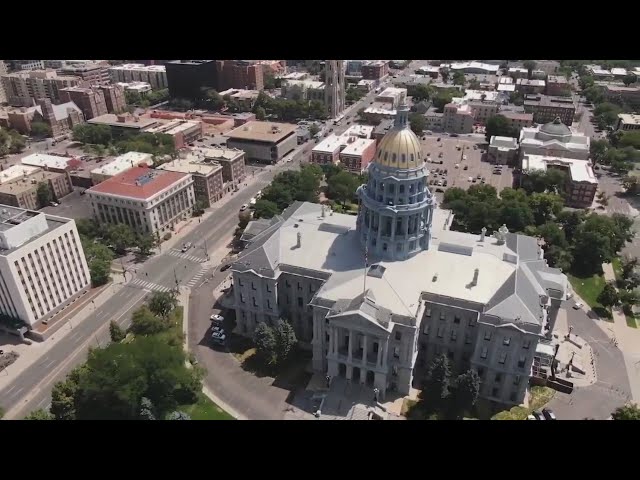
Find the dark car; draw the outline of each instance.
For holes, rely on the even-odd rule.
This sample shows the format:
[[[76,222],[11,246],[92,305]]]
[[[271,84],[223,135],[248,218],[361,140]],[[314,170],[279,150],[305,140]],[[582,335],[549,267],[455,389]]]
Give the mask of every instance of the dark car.
[[[441,140],[441,139],[439,136],[437,139],[437,142],[440,142]]]
[[[542,414],[543,414],[545,419],[548,420],[557,420],[557,418],[553,411],[549,409],[545,408],[542,410]]]
[[[532,414],[537,420],[545,420],[545,418],[543,414],[541,412],[537,411],[533,411]]]
[[[458,137],[458,134],[456,133],[451,133],[450,136],[453,137]]]
[[[223,265],[220,269],[221,272],[223,272],[229,269],[231,265],[230,264],[227,264]]]

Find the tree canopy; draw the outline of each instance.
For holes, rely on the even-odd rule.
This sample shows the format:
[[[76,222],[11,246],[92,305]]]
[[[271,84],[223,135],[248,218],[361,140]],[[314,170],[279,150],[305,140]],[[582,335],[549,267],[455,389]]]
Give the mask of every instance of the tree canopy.
[[[519,131],[516,127],[512,127],[507,118],[502,115],[494,115],[489,118],[486,124],[485,133],[487,143],[490,141],[492,136],[500,136],[517,138],[519,135]]]
[[[640,409],[637,404],[630,404],[617,408],[612,414],[613,420],[640,420]]]

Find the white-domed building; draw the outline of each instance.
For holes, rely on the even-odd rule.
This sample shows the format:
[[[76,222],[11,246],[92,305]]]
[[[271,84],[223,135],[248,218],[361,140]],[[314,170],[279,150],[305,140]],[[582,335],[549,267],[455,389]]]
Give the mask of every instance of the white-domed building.
[[[581,160],[588,160],[590,152],[590,137],[575,131],[565,125],[558,116],[554,121],[540,126],[522,128],[519,139],[520,147],[520,160],[526,155],[537,155],[553,157],[569,158]]]
[[[536,238],[510,233],[506,228],[477,235],[451,231],[452,213],[438,208],[427,186],[428,171],[418,137],[407,127],[407,106],[401,106],[393,129],[382,139],[369,170],[369,183],[358,188],[359,216],[332,213],[324,205],[296,202],[253,237],[232,268],[233,278],[232,307],[236,311],[237,333],[251,337],[259,321],[274,325],[280,317],[292,323],[301,345],[313,352],[313,370],[333,378],[335,388],[378,388],[383,398],[391,391],[407,396],[412,386],[420,388],[426,367],[436,354],[447,354],[455,372],[475,368],[482,379],[481,396],[498,403],[513,404],[523,403],[538,343],[550,340],[561,301],[566,297],[567,279],[559,270],[547,267]]]

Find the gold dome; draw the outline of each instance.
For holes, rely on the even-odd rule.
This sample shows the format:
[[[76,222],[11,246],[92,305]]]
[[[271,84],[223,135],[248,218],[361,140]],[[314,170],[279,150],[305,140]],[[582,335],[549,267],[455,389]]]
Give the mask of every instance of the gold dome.
[[[422,148],[418,137],[408,126],[408,109],[405,105],[401,105],[398,109],[394,126],[382,139],[377,149],[374,161],[378,164],[388,167],[403,169],[411,169],[420,167],[423,163]]]

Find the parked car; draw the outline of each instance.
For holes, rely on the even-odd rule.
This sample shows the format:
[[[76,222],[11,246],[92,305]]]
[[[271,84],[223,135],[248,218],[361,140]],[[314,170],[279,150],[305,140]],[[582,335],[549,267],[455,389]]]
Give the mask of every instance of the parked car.
[[[535,418],[537,420],[545,420],[545,418],[543,414],[541,412],[537,411],[533,411],[532,414]]]
[[[436,188],[436,193],[442,193],[445,191],[441,188]]]
[[[183,243],[182,252],[186,252],[192,247],[192,243],[190,242],[188,242],[184,244]]]
[[[444,179],[443,186],[446,187],[448,183],[446,179],[445,181]]]
[[[440,142],[441,141],[441,137],[438,137],[437,140],[437,142]]]
[[[557,420],[557,418],[553,411],[549,409],[545,408],[542,411],[542,413],[546,419],[547,420]]]
[[[440,158],[444,157],[443,156],[443,152],[440,152],[438,156]]]
[[[59,206],[59,203],[52,201],[50,202],[50,206],[55,207]]]
[[[211,335],[211,342],[219,345],[224,345],[226,341],[226,334],[223,332],[217,331],[213,331]]]
[[[230,264],[227,264],[223,265],[220,269],[221,272],[223,272],[229,269],[231,266]]]
[[[451,132],[450,137],[457,137],[460,136],[456,133],[452,133]]]
[[[246,210],[249,206],[248,204],[243,204],[240,209],[241,212]]]
[[[576,302],[573,306],[572,308],[576,310],[580,309],[585,305],[581,302]]]
[[[224,321],[224,317],[218,314],[212,314],[210,317],[210,319],[211,321],[222,322]]]
[[[466,170],[464,171],[468,170],[468,166],[466,164],[463,168],[463,170]]]

